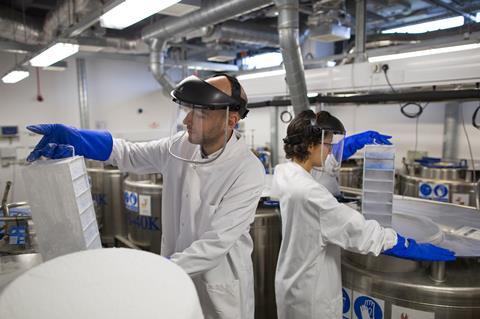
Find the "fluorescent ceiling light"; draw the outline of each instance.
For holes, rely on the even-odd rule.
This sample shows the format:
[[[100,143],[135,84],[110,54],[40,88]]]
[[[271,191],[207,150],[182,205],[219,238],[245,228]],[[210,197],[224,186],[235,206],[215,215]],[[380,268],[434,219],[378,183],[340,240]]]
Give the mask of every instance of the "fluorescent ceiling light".
[[[37,67],[45,67],[49,66],[70,56],[78,52],[80,46],[76,44],[64,43],[57,43],[50,47],[46,50],[40,53],[30,60],[30,65]]]
[[[282,70],[276,70],[270,71],[260,72],[245,74],[237,76],[238,81],[239,80],[243,80],[259,78],[268,77],[270,76],[283,75],[285,74],[285,70],[281,69]]]
[[[12,70],[4,76],[2,78],[2,82],[7,83],[16,83],[28,77],[29,76],[29,72],[25,70]]]
[[[316,97],[320,94],[316,92],[308,92],[307,95],[307,97],[311,98]]]
[[[400,27],[391,29],[383,30],[382,33],[390,34],[391,33],[410,33],[415,34],[422,33],[439,30],[447,29],[464,25],[464,18],[465,17],[461,16],[454,17],[432,21],[428,22]]]
[[[110,10],[103,15],[100,20],[102,27],[117,29],[123,29],[140,21],[158,12],[181,1],[179,0],[126,0]]]
[[[415,51],[388,55],[369,57],[368,60],[371,64],[372,63],[409,58],[416,57],[432,55],[438,54],[455,52],[474,49],[480,48],[480,43],[472,43],[474,44],[469,44],[447,47],[437,48]]]

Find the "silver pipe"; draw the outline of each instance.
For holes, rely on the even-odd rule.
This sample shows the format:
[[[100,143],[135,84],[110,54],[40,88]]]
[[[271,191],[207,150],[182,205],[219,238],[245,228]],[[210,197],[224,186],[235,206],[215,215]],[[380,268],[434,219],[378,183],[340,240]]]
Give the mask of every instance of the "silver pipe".
[[[153,38],[169,39],[180,34],[210,25],[216,24],[242,14],[262,8],[272,3],[272,0],[239,0],[231,1],[219,0],[209,1],[202,9],[201,9],[186,15],[181,18],[169,18],[163,19],[152,25],[145,27],[142,31],[142,39],[147,40]]]
[[[43,28],[45,41],[50,41],[58,35],[59,35],[62,30],[66,29],[77,22],[77,17],[98,10],[101,6],[100,1],[90,0],[65,0],[55,9],[47,14]]]
[[[275,107],[271,108],[270,115],[271,126],[270,129],[271,151],[272,159],[271,158],[272,164],[273,168],[274,167],[278,164],[279,144],[278,128],[279,122],[279,108]]]
[[[445,105],[444,133],[443,137],[443,141],[442,158],[449,160],[456,160],[458,157],[458,143],[455,141],[458,135],[459,119],[459,110],[460,106],[458,102],[453,102]]]
[[[35,26],[31,24],[23,24],[21,17],[16,17],[14,13],[9,9],[2,6],[1,5],[0,10],[4,13],[0,17],[0,37],[6,39],[11,40],[17,42],[28,44],[39,44],[41,41],[41,28]]]
[[[446,263],[443,261],[439,261],[437,262],[432,262],[430,272],[430,277],[434,282],[441,283],[446,281],[446,268],[445,270]]]
[[[155,38],[150,40],[150,69],[155,78],[159,83],[162,87],[163,94],[168,97],[170,97],[170,92],[174,89],[175,85],[168,77],[165,73],[164,68],[164,56],[163,52],[166,46],[166,41],[162,39],[157,39]]]
[[[284,66],[286,73],[286,80],[290,93],[293,108],[296,115],[305,110],[309,110],[309,105],[302,56],[299,44],[299,25],[298,0],[274,0],[279,12],[278,19],[279,39],[283,60]]]
[[[362,62],[366,61],[366,56],[365,52],[366,42],[366,0],[356,0],[356,10],[355,21],[356,25],[355,34],[355,62]]]
[[[81,128],[85,128],[86,129],[90,128],[89,108],[88,103],[87,84],[85,59],[81,58],[76,59],[77,74],[78,92],[79,100],[80,120],[80,124]]]
[[[273,28],[252,23],[232,21],[228,21],[214,27],[207,36],[202,38],[206,41],[220,40],[225,41],[236,42],[261,45],[273,47],[279,47],[279,36],[277,30]]]

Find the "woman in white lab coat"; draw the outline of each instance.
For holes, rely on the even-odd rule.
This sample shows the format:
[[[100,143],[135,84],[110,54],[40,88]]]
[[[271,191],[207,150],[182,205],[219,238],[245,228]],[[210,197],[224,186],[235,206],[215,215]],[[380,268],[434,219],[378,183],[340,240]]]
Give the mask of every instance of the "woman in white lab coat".
[[[361,214],[349,207],[339,203],[331,193],[311,176],[312,169],[338,170],[341,162],[345,130],[341,122],[327,112],[323,111],[316,114],[309,110],[301,113],[289,124],[284,149],[290,161],[276,166],[272,187],[272,195],[280,200],[283,236],[277,265],[275,285],[278,319],[340,319],[342,314],[341,271],[341,249],[346,249],[357,253],[378,255],[383,252],[394,256],[411,259],[444,260],[454,260],[452,252],[427,244],[418,244],[413,240],[403,238],[392,229],[383,227],[373,220],[365,220]]]

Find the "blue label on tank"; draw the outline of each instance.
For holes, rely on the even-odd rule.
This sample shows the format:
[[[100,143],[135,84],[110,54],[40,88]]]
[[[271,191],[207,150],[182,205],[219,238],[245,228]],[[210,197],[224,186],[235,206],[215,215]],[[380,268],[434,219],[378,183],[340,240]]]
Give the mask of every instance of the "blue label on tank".
[[[344,288],[342,288],[343,302],[343,314],[348,313],[349,313],[351,305],[351,303],[350,298],[348,294]]]
[[[143,230],[158,231],[160,231],[160,221],[158,217],[146,216],[145,216],[129,213],[128,215],[127,213],[127,218],[128,224],[132,225]]]
[[[356,299],[354,305],[354,311],[357,318],[362,319],[383,319],[383,314],[381,306],[373,299],[367,296],[361,296]]]
[[[97,206],[103,206],[107,205],[106,194],[100,193],[92,193],[92,198],[93,200]]]
[[[432,193],[432,187],[430,184],[426,183],[421,183],[419,186],[420,197],[430,198]]]
[[[436,184],[433,190],[434,195],[434,199],[442,201],[448,201],[448,195],[449,191],[448,186],[447,186],[443,184]]]
[[[138,194],[134,192],[125,191],[124,194],[124,202],[126,209],[134,212],[138,212],[139,211],[138,200]]]

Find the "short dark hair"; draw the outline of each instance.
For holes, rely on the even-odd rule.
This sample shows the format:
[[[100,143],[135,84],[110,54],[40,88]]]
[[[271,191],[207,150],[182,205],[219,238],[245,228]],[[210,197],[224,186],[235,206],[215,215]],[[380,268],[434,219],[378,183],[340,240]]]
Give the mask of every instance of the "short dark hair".
[[[309,146],[320,144],[322,137],[317,135],[305,134],[309,126],[317,125],[321,126],[325,121],[325,117],[330,116],[329,112],[321,111],[317,113],[311,110],[306,110],[297,115],[289,124],[287,130],[287,137],[284,141],[284,149],[287,159],[296,159],[302,161],[302,162],[306,160],[310,154],[308,150]],[[303,134],[301,143],[287,143],[288,137],[294,136],[298,136]]]

